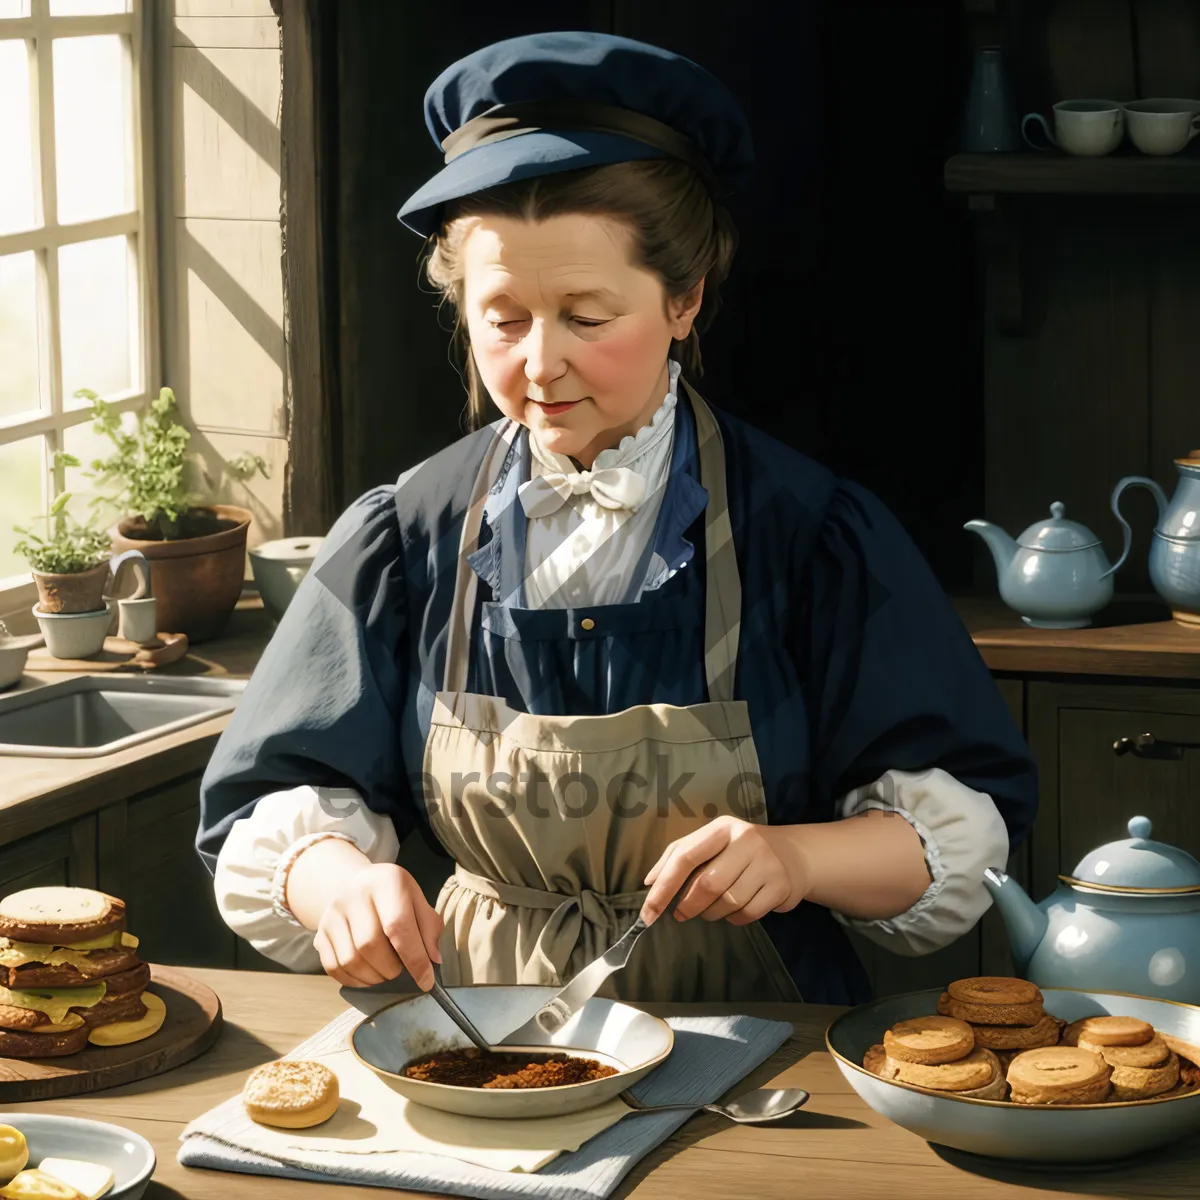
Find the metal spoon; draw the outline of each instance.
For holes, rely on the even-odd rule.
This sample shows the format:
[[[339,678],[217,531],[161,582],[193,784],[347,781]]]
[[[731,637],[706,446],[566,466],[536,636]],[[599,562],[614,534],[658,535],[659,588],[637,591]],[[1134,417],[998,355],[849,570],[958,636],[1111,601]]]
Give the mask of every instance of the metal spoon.
[[[804,1105],[809,1098],[809,1093],[802,1089],[775,1089],[763,1088],[748,1093],[725,1105],[717,1104],[675,1104],[650,1106],[641,1103],[628,1091],[620,1093],[620,1098],[638,1113],[649,1113],[686,1110],[693,1111],[705,1110],[727,1118],[739,1124],[753,1124],[771,1122],[791,1115]]]
[[[492,1048],[442,985],[440,964],[433,964],[434,981],[430,993],[439,1005],[477,1048],[486,1053],[490,1053]]]

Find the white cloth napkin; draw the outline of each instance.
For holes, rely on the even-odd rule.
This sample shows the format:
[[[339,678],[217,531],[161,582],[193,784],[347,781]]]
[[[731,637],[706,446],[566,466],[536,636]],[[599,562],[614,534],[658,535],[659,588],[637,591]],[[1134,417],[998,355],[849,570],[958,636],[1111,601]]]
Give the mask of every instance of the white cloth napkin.
[[[345,1050],[347,1037],[362,1015],[350,1009],[287,1057],[319,1058],[336,1071],[348,1102],[329,1123],[309,1131],[271,1130],[248,1120],[237,1095],[190,1123],[182,1133],[178,1160],[182,1165],[298,1179],[342,1182],[479,1197],[535,1196],[555,1200],[599,1200],[610,1193],[635,1163],[687,1119],[689,1112],[633,1115],[619,1099],[591,1112],[537,1120],[509,1121],[466,1118],[409,1105]],[[633,1090],[638,1099],[650,1104],[679,1102],[700,1105],[717,1099],[777,1049],[792,1032],[787,1023],[734,1016],[670,1019],[677,1038],[671,1056]]]
[[[636,511],[645,498],[646,480],[642,475],[627,467],[610,467],[602,469],[577,472],[551,472],[533,477],[518,487],[518,494],[527,517],[547,516],[561,508],[572,496],[589,493],[598,504],[607,509]]]

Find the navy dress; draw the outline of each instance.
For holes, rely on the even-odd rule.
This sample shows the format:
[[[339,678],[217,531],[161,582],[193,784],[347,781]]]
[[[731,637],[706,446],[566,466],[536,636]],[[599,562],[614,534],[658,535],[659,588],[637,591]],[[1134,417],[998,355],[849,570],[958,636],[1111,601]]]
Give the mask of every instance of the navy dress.
[[[894,770],[942,769],[963,784],[993,798],[1015,847],[1028,835],[1036,808],[1036,773],[1029,751],[953,607],[900,524],[874,496],[726,413],[714,409],[725,443],[730,513],[744,593],[735,695],[748,703],[771,824],[832,821],[838,799]],[[462,439],[387,486],[368,491],[340,517],[268,646],[204,776],[197,848],[211,871],[230,827],[266,793],[305,784],[355,788],[372,811],[390,816],[401,840],[426,820],[420,770],[434,697],[442,678],[459,536],[472,482],[495,430],[491,426]],[[647,560],[648,589],[636,603],[605,606],[594,631],[584,631],[572,609],[525,610],[504,601],[520,594],[525,523],[515,489],[528,475],[528,435],[519,433],[488,503],[481,545],[470,560],[481,580],[468,689],[501,697],[517,710],[546,715],[608,714],[638,704],[703,703],[704,574],[703,523],[707,494],[699,482],[694,417],[681,396],[670,471]],[[869,982],[842,926],[821,905],[803,903],[789,913],[770,913],[763,923],[807,1002],[853,1004],[870,998]]]

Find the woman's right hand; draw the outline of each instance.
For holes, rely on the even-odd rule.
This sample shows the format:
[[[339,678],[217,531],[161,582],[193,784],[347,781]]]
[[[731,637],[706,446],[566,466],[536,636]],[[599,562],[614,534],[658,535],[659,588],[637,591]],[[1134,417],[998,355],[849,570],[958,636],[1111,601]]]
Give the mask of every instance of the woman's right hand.
[[[414,876],[396,864],[380,863],[361,867],[336,891],[325,907],[313,940],[325,972],[344,986],[363,987],[396,978],[405,968],[423,992],[433,985],[433,962],[441,963],[438,941],[443,929],[443,920],[426,899]]]

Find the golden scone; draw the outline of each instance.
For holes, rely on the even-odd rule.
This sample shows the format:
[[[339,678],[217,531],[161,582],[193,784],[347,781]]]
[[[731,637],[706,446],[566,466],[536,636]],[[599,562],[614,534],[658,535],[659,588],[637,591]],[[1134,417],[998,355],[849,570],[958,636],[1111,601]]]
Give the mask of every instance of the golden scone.
[[[130,1044],[150,1037],[160,1029],[165,1020],[166,1010],[164,1002],[156,995],[146,992],[140,996],[146,1011],[140,1019],[107,1023],[90,1029],[87,1041],[99,1046],[116,1046]]]
[[[1002,1005],[1042,1005],[1044,997],[1034,984],[1018,978],[1000,977],[973,977],[954,981],[948,985],[947,992],[952,999],[962,1003],[991,1006]]]
[[[1183,1040],[1173,1035],[1156,1031],[1170,1050],[1174,1052],[1181,1060],[1185,1060],[1194,1066],[1200,1066],[1200,1046]]]
[[[1172,1053],[1164,1040],[1156,1033],[1149,1041],[1139,1045],[1105,1045],[1088,1040],[1085,1036],[1080,1036],[1077,1045],[1100,1055],[1111,1067],[1151,1068],[1163,1065]]]
[[[1096,1102],[1106,1097],[1111,1089],[1110,1079],[1112,1070],[1102,1058],[1090,1051],[1076,1047],[1052,1046],[1023,1051],[1013,1059],[1007,1071],[1012,1100],[1017,1103],[1039,1104]]]
[[[6,1183],[26,1167],[29,1155],[26,1139],[21,1131],[9,1125],[0,1125],[0,1183]]]
[[[899,1061],[928,1065],[951,1062],[964,1057],[974,1048],[975,1040],[970,1026],[965,1022],[949,1017],[939,1015],[922,1017],[899,1022],[885,1033],[883,1045],[888,1056]]]
[[[7,1200],[84,1200],[80,1193],[64,1182],[39,1170],[24,1170],[0,1189],[0,1196]]]
[[[896,1076],[903,1082],[931,1089],[957,1092],[983,1087],[992,1081],[996,1059],[982,1048],[976,1048],[963,1058],[953,1062],[929,1065],[890,1060],[895,1066]]]
[[[1083,1039],[1097,1045],[1142,1045],[1154,1037],[1154,1028],[1146,1022],[1136,1018],[1121,1016],[1092,1016],[1075,1023],[1076,1029],[1075,1040],[1077,1045]]]
[[[337,1109],[339,1102],[339,1087],[336,1075],[321,1063],[308,1060],[278,1060],[259,1067],[247,1078],[242,1095],[244,1106],[251,1119],[259,1123],[284,1128],[308,1128],[329,1119]]]
[[[890,1061],[882,1044],[876,1044],[868,1049],[864,1056],[863,1065],[865,1069],[881,1078],[890,1079],[895,1077],[894,1069],[888,1065]]]
[[[1048,1014],[1044,1014],[1037,1024],[1029,1026],[1011,1024],[989,1025],[974,1025],[973,1030],[976,1044],[995,1050],[1023,1050],[1056,1045],[1059,1040],[1060,1030],[1057,1020]]]
[[[1146,1099],[1170,1090],[1178,1084],[1180,1077],[1180,1066],[1178,1057],[1171,1051],[1166,1062],[1156,1067],[1143,1068],[1128,1066],[1117,1066],[1112,1069],[1113,1100],[1131,1100]]]
[[[991,1061],[994,1074],[992,1079],[989,1083],[978,1088],[954,1093],[959,1097],[966,1098],[992,1100],[1003,1100],[1007,1097],[1008,1085],[1005,1076],[1005,1071],[997,1055],[991,1051],[984,1049],[983,1054]]]

